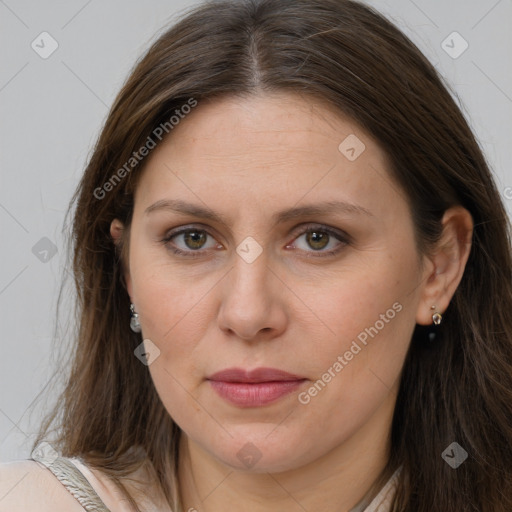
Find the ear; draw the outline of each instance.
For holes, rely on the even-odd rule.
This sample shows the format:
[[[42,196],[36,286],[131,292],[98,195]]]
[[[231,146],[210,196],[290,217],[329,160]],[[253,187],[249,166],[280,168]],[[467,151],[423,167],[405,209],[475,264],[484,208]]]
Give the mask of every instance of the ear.
[[[123,239],[124,226],[122,222],[118,219],[114,219],[111,223],[110,228],[110,233],[113,241],[116,247],[120,247],[121,243]],[[132,286],[130,274],[128,266],[129,265],[122,263],[123,268],[123,272],[122,277],[123,279],[130,298],[132,297]]]
[[[427,271],[421,297],[416,316],[416,322],[421,325],[432,325],[432,314],[437,312],[442,314],[447,308],[462,278],[470,251],[473,232],[473,220],[469,211],[459,205],[446,210],[442,220],[443,231],[440,240],[431,254],[427,257],[428,263],[425,267]],[[435,309],[430,308],[435,305]]]

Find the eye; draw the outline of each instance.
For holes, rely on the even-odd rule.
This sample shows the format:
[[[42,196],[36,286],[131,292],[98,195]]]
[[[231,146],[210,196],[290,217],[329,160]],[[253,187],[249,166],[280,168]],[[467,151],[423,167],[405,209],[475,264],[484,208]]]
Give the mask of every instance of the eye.
[[[350,237],[342,231],[335,230],[321,225],[309,225],[305,231],[303,227],[302,230],[294,240],[298,240],[304,236],[304,243],[298,245],[300,250],[307,253],[316,253],[307,256],[316,256],[323,257],[335,255],[350,243]],[[188,226],[190,227],[181,228],[171,232],[161,241],[170,251],[177,255],[187,257],[199,257],[205,252],[211,249],[223,249],[222,245],[215,243],[215,239],[206,230]],[[288,244],[285,248],[298,248],[294,245]],[[213,240],[208,247],[207,243],[208,237]]]
[[[305,238],[301,248],[299,243],[299,249],[309,253],[314,252],[314,256],[318,256],[322,257],[334,255],[336,254],[348,244],[350,240],[347,234],[321,225],[310,225],[307,229],[300,234],[295,240],[300,240],[301,236]],[[296,244],[292,245],[293,246],[288,245],[287,248],[291,247],[295,248]],[[314,249],[312,251],[308,249]]]
[[[208,232],[202,229],[189,227],[170,232],[162,241],[166,247],[174,253],[182,256],[193,257],[197,257],[201,255],[202,249],[208,250],[209,249],[223,247],[213,243],[209,248],[206,244],[208,237],[213,238]],[[178,245],[181,240],[181,247]]]

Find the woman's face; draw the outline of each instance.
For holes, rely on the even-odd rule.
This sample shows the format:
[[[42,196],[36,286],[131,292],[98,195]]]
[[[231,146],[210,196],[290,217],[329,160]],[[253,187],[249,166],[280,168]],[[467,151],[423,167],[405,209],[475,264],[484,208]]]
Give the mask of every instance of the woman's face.
[[[142,336],[161,352],[148,367],[157,390],[169,414],[193,443],[206,454],[234,468],[276,472],[295,468],[342,449],[355,460],[364,448],[348,445],[364,433],[386,438],[396,398],[400,373],[422,301],[421,292],[430,267],[423,268],[415,246],[412,219],[404,194],[388,173],[385,155],[368,134],[318,101],[292,94],[278,93],[256,97],[219,99],[199,104],[150,155],[136,191],[126,276],[128,290],[142,325]],[[303,379],[290,384],[213,384],[208,378],[217,372],[234,367],[249,370],[264,366],[285,371]]]

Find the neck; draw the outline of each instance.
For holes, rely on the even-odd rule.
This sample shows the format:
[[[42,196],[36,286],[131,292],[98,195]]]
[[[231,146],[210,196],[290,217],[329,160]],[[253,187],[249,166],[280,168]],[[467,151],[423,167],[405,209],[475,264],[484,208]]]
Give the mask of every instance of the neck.
[[[277,473],[243,471],[225,464],[192,440],[183,431],[180,439],[179,462],[179,479],[183,510],[187,511],[216,512],[233,508],[233,504],[244,504],[243,509],[248,512],[280,512],[284,510],[304,510],[349,512],[359,504],[370,502],[391,475],[387,464],[389,457],[391,424],[394,407],[394,398],[391,393],[388,400],[378,409],[370,420],[348,439],[320,458],[294,469]],[[389,428],[381,428],[384,421]]]

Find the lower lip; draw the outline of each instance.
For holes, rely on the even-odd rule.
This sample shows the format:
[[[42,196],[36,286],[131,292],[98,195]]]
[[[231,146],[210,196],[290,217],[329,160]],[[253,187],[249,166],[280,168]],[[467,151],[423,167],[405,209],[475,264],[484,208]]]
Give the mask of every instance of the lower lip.
[[[243,383],[235,382],[209,381],[213,388],[221,397],[238,406],[247,407],[251,407],[262,406],[273,402],[299,388],[306,379],[301,380],[287,381],[279,381],[256,383]]]

